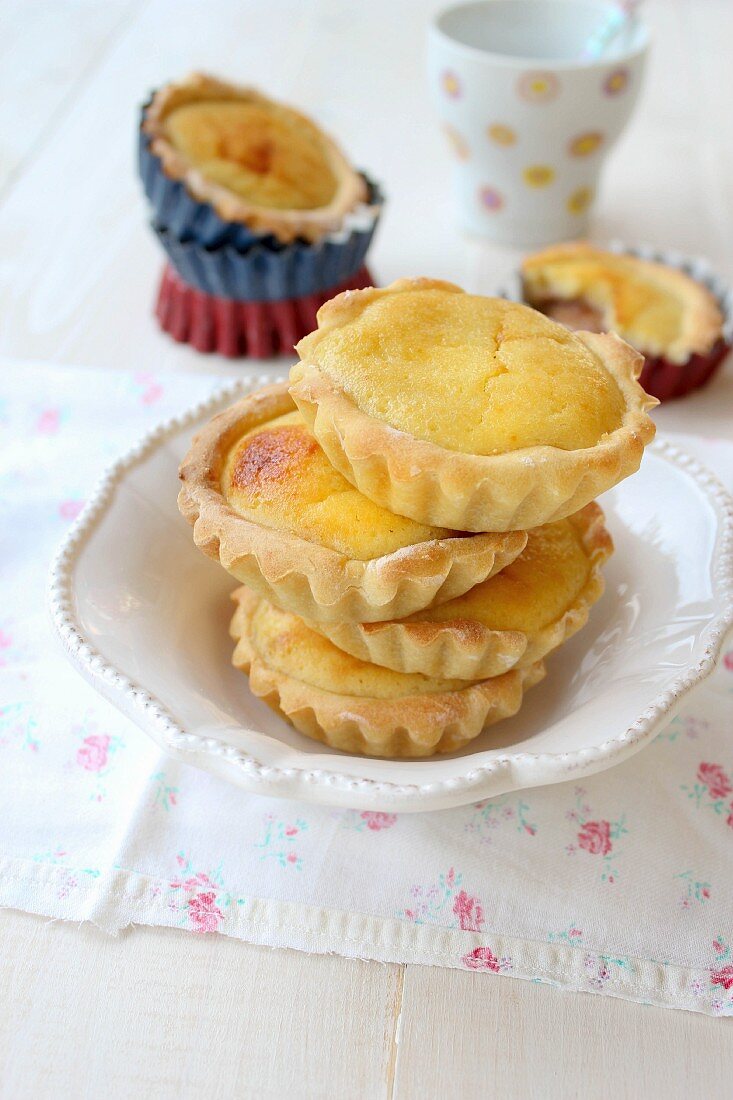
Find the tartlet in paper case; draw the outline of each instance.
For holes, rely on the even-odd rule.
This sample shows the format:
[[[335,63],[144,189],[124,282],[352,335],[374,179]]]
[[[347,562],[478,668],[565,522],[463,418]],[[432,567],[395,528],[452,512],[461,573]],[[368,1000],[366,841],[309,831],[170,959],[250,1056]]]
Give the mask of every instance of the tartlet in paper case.
[[[512,285],[503,291],[505,296],[524,301],[573,329],[616,332],[646,357],[639,381],[646,392],[662,401],[686,395],[710,381],[733,345],[733,294],[703,260],[683,258],[678,253],[657,251],[647,246],[631,247],[614,241],[606,250],[582,241],[555,245],[526,257]]]
[[[266,242],[283,245],[298,241],[316,242],[333,233],[342,235],[355,225],[362,233],[369,222],[377,219],[382,200],[362,173],[353,168],[334,141],[309,118],[253,89],[196,73],[179,82],[166,85],[154,93],[142,109],[139,134],[139,166],[144,188],[153,210],[153,221],[183,241],[193,240],[210,249],[227,243],[245,252],[251,245]]]
[[[258,332],[272,332],[273,339],[226,339],[226,347],[247,348],[238,354],[264,356],[292,350],[291,344],[310,331],[311,302],[371,281],[364,265],[384,201],[378,185],[351,166],[334,142],[312,120],[250,88],[241,87],[198,73],[156,91],[142,110],[139,134],[139,167],[145,190],[152,207],[154,230],[178,279],[176,316],[185,307],[191,309],[190,323],[175,325],[178,334],[199,329],[202,295],[224,304],[203,312],[223,317],[230,302],[232,315],[243,316],[242,307],[258,303]],[[160,295],[169,298],[174,281],[167,272]],[[198,349],[218,341],[207,337],[193,342]],[[287,315],[288,325],[282,329],[279,321]]]

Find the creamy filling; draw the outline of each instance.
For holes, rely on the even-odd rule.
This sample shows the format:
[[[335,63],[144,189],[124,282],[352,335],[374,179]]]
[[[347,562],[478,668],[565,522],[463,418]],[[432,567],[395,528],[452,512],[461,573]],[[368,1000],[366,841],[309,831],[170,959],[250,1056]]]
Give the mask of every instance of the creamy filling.
[[[264,526],[291,533],[301,538],[327,547],[352,559],[365,561],[390,554],[407,546],[457,534],[441,528],[427,526],[394,514],[374,503],[358,491],[333,467],[297,412],[291,412],[253,429],[235,444],[228,455],[221,477],[221,490],[226,500],[239,514]]]

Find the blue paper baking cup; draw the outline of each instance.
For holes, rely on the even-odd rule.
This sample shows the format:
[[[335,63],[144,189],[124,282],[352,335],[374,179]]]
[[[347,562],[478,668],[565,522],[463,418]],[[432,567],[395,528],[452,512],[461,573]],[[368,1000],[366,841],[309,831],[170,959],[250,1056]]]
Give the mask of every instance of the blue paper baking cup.
[[[208,249],[196,241],[180,239],[168,228],[152,223],[152,227],[172,265],[182,280],[190,286],[209,295],[240,301],[276,301],[320,293],[352,279],[363,265],[379,218],[376,213],[367,229],[356,229],[312,243],[297,241],[287,245],[257,244],[242,252],[230,244]]]
[[[227,221],[221,218],[211,204],[199,201],[190,194],[183,182],[169,178],[164,172],[161,160],[150,150],[151,138],[141,129],[149,101],[142,108],[138,139],[138,166],[145,193],[152,207],[154,223],[173,234],[180,242],[194,241],[206,248],[212,249],[227,245],[244,252],[253,246],[266,245],[275,248],[283,246],[272,234],[256,233],[243,223]],[[368,205],[379,205],[383,200],[378,187],[367,176],[363,175],[369,191]]]

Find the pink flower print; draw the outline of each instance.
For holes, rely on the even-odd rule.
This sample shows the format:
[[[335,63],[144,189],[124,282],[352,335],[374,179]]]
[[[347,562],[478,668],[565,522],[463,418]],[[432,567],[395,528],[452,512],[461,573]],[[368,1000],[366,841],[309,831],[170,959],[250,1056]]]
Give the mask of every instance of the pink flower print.
[[[142,395],[141,399],[144,404],[153,404],[162,396],[163,390],[162,386],[156,383],[151,383]]]
[[[725,668],[729,671],[733,672],[733,650],[729,650],[724,656],[723,663]]]
[[[464,965],[469,969],[476,970],[488,970],[497,973],[501,970],[499,961],[489,947],[477,947],[472,951],[463,956],[462,961]]]
[[[140,373],[135,376],[135,382],[143,389],[140,398],[141,402],[146,405],[151,405],[160,399],[163,393],[163,388],[156,380],[153,375],[146,373]]]
[[[203,933],[216,931],[218,925],[224,918],[224,914],[216,904],[216,893],[212,891],[198,893],[190,899],[188,905],[188,914],[195,931]]]
[[[458,916],[460,929],[477,932],[481,930],[484,920],[483,910],[477,899],[470,896],[464,889],[456,895],[453,906],[453,913]]]
[[[36,429],[38,433],[47,435],[54,434],[58,431],[61,419],[60,412],[57,408],[45,408],[40,414],[36,423]]]
[[[726,825],[731,828],[733,828],[733,802],[731,802],[729,806],[729,811],[728,815],[726,819]]]
[[[369,811],[364,811],[359,816],[366,822],[368,830],[379,831],[390,828],[397,822],[397,814]]]
[[[105,767],[108,761],[108,754],[111,737],[107,735],[90,735],[84,739],[82,746],[77,753],[76,760],[81,767],[92,772],[99,772]]]
[[[292,851],[287,853],[286,858],[287,862],[294,864],[298,862],[298,857],[296,853]]]
[[[79,515],[85,503],[81,500],[69,499],[61,502],[58,509],[60,517],[67,520],[72,521]]]
[[[711,970],[711,983],[714,985],[720,985],[727,991],[733,988],[733,964],[729,964],[717,970]]]
[[[610,823],[606,820],[585,822],[578,835],[578,845],[592,854],[608,855],[612,848],[610,836]]]
[[[721,766],[717,764],[702,762],[698,767],[697,777],[702,784],[706,785],[711,798],[715,800],[724,798],[733,791],[729,777]]]

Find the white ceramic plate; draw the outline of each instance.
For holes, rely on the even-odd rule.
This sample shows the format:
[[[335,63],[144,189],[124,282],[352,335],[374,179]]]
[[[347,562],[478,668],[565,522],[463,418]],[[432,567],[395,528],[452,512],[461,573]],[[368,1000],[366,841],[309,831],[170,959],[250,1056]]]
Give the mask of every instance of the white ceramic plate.
[[[648,743],[673,714],[683,695],[713,669],[726,630],[733,622],[733,501],[705,468],[664,441],[656,443],[646,452],[641,471],[602,498],[617,549],[607,568],[607,590],[585,629],[548,660],[548,678],[529,693],[519,715],[490,729],[460,753],[421,762],[374,760],[331,751],[297,733],[249,693],[246,677],[232,668],[228,625],[234,580],[194,547],[190,529],[177,512],[177,466],[196,427],[243,392],[273,378],[272,374],[227,387],[211,400],[151,433],[107,473],[56,557],[51,576],[51,611],[69,658],[86,679],[148,733],[167,753],[258,793],[363,809],[413,811],[446,808],[513,790],[575,778],[615,765]]]

